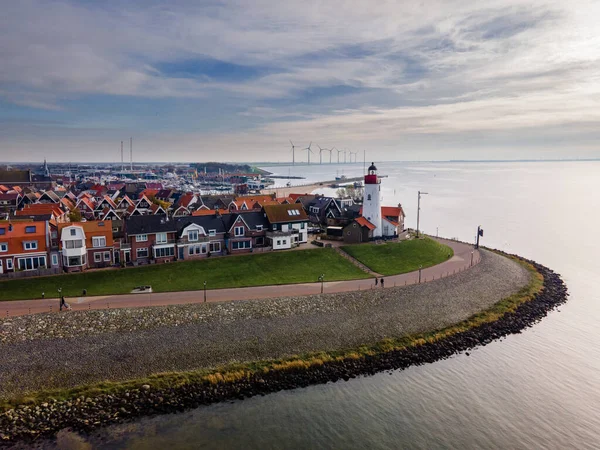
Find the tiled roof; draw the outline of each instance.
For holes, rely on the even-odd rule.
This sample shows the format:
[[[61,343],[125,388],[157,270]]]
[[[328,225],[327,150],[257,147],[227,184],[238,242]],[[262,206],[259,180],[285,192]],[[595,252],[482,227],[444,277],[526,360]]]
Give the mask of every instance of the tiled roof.
[[[165,232],[176,232],[176,226],[175,222],[180,219],[169,220],[166,215],[132,215],[126,221],[126,230],[128,235],[146,234],[150,233]]]
[[[13,254],[46,252],[46,233],[47,229],[46,222],[42,221],[27,221],[0,221],[0,242],[4,243],[8,243],[8,252],[1,254],[4,256]],[[28,241],[37,241],[37,249],[31,250],[25,250],[23,243]]]
[[[374,225],[364,217],[363,218],[362,216],[354,220],[362,227],[366,227],[370,230],[373,230],[377,227]]]
[[[382,206],[381,208],[382,216],[386,216],[398,218],[400,216],[402,212],[402,208],[400,207],[392,207]]]
[[[52,214],[58,217],[62,216],[65,212],[62,210],[58,204],[51,203],[51,204],[40,204],[34,204],[26,205],[21,211],[16,211],[15,215],[20,216],[41,215]]]
[[[294,222],[307,221],[309,220],[303,208],[297,204],[285,204],[269,205],[264,206],[264,210],[270,223]]]

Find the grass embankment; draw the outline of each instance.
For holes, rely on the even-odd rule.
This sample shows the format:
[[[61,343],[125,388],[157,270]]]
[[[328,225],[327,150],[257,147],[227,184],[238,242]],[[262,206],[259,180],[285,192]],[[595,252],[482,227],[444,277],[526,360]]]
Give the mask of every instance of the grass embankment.
[[[422,239],[418,239],[374,245],[370,244],[362,244],[343,246],[342,250],[346,252],[376,273],[389,276],[418,270],[420,265],[424,268],[439,264],[453,256],[453,250],[449,247],[427,237]]]
[[[143,378],[122,382],[107,382],[67,389],[43,391],[23,396],[0,403],[0,410],[12,408],[22,404],[39,404],[50,399],[65,400],[80,397],[92,397],[104,394],[114,394],[134,389],[140,389],[143,384],[150,384],[153,390],[177,387],[188,384],[207,384],[230,383],[259,374],[265,374],[274,371],[284,372],[292,370],[300,370],[322,365],[330,361],[355,360],[392,351],[396,351],[436,342],[468,330],[500,319],[504,314],[515,311],[518,306],[530,300],[543,289],[543,277],[533,266],[526,262],[512,258],[527,268],[531,275],[530,283],[514,294],[502,300],[491,307],[461,322],[439,330],[389,339],[351,349],[327,352],[315,352],[287,358],[228,365],[214,369],[205,369],[193,371],[158,374]]]
[[[12,300],[40,298],[43,291],[47,298],[57,295],[57,290],[60,286],[65,297],[80,296],[84,288],[89,296],[129,293],[134,287],[141,285],[151,285],[154,292],[163,292],[197,290],[203,289],[203,282],[207,281],[207,289],[211,289],[310,282],[316,282],[319,275],[325,273],[325,281],[333,281],[370,278],[367,274],[329,248],[242,255],[146,266],[133,268],[93,271],[27,279],[0,281],[0,300]]]

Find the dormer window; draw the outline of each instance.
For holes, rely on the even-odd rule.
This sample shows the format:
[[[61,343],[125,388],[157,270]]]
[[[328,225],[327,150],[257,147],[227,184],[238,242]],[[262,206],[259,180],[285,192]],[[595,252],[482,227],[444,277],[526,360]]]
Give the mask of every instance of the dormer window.
[[[256,228],[257,231],[262,231],[263,229],[263,225],[257,225]]]
[[[234,235],[237,236],[244,236],[244,227],[242,226],[236,226],[234,230]]]
[[[70,228],[70,236],[76,236],[76,229],[72,228],[71,230]]]
[[[199,237],[199,235],[198,230],[192,230],[188,231],[188,241],[193,242],[198,241]]]

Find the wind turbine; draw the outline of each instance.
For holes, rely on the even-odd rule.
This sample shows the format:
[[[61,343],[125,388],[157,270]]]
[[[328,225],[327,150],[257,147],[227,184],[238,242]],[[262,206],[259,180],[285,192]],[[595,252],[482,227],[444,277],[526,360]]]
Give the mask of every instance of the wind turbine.
[[[307,154],[308,164],[310,164],[310,153],[313,153],[311,149],[312,141],[311,141],[308,147],[307,147],[302,150],[307,150]]]
[[[291,148],[293,156],[293,165],[295,165],[295,147],[292,141],[290,139],[289,141],[291,145]]]
[[[340,156],[339,156],[341,152],[342,154],[343,150],[341,150],[335,149],[335,147],[333,148],[337,151],[337,162],[339,165],[340,161]]]
[[[358,151],[354,152],[350,152],[350,163],[352,163],[352,155],[354,155],[354,160],[355,164],[357,161],[356,157],[358,153]]]
[[[322,164],[322,152],[325,151],[329,151],[329,149],[323,148],[322,148],[318,145],[317,145],[319,149],[320,153],[319,151],[320,160],[320,164]]]
[[[348,162],[346,160],[347,151],[348,150],[344,149],[344,163]]]

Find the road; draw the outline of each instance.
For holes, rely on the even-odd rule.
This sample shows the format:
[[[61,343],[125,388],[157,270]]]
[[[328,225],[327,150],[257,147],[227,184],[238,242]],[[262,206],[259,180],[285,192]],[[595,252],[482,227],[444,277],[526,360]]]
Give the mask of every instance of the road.
[[[299,296],[319,294],[322,288],[325,293],[345,292],[379,288],[374,285],[375,279],[370,279],[327,282],[321,283],[311,283],[263,286],[209,290],[173,292],[100,296],[71,298],[66,299],[74,310],[108,309],[115,308],[142,307],[209,302],[271,298],[286,296]],[[433,238],[453,248],[455,255],[446,262],[421,270],[421,283],[449,276],[467,269],[471,266],[471,257],[474,265],[480,261],[479,253],[472,245],[439,238]],[[7,301],[0,302],[0,318],[47,312],[57,312],[59,308],[59,299],[54,299]],[[385,287],[401,286],[419,283],[419,271],[385,277]]]

